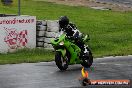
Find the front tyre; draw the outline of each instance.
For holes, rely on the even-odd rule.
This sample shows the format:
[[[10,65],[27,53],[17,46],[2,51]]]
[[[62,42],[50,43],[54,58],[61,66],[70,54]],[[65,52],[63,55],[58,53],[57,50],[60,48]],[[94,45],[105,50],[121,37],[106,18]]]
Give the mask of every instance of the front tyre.
[[[59,69],[62,70],[66,70],[68,67],[68,58],[67,57],[63,58],[62,55],[62,53],[60,52],[56,52],[55,59],[56,64]]]

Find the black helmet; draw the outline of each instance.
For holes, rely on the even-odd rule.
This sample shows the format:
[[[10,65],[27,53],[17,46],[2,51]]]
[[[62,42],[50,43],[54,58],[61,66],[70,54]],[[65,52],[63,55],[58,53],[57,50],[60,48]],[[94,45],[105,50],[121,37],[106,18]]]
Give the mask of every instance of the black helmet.
[[[59,24],[61,28],[63,28],[69,24],[69,20],[67,16],[61,16],[59,19]]]

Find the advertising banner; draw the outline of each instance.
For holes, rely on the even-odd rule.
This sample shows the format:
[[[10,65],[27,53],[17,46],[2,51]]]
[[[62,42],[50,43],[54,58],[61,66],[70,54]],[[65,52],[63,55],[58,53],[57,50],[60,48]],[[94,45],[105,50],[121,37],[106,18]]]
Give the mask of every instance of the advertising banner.
[[[12,17],[0,17],[0,53],[5,53],[11,51],[9,50],[14,50],[22,48],[35,48],[36,46],[36,17],[34,16],[16,16]]]

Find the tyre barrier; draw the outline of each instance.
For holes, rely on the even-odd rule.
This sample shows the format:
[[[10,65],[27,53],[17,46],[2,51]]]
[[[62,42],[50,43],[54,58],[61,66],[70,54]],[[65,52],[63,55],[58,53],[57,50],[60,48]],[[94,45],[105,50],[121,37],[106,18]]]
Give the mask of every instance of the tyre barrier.
[[[36,25],[41,25],[46,26],[47,24],[46,20],[37,20]]]
[[[56,38],[54,37],[58,36],[58,32],[45,32],[45,37],[52,38]]]
[[[53,48],[53,46],[52,45],[48,43],[44,43],[44,48]]]
[[[42,42],[37,41],[36,43],[36,47],[44,47],[44,42],[40,41]]]
[[[51,44],[51,39],[56,38],[54,37],[58,36],[59,30],[59,25],[57,20],[38,20],[36,23],[36,47],[41,48],[42,48],[50,50],[54,50]]]
[[[45,36],[46,31],[37,31],[36,34],[38,37],[42,37]]]
[[[58,32],[59,30],[59,28],[58,21],[54,21],[48,20],[47,23],[47,31],[52,32]]]
[[[52,38],[44,38],[44,42],[47,43],[51,44],[49,43],[51,43],[51,39],[54,39]]]
[[[37,37],[37,41],[40,42],[44,42],[45,37]]]
[[[46,31],[47,30],[47,26],[41,25],[37,25],[36,28],[37,31]]]

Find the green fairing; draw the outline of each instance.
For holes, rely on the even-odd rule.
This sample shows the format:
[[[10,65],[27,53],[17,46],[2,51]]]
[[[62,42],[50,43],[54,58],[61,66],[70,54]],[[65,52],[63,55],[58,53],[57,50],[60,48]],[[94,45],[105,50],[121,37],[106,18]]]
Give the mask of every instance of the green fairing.
[[[56,41],[53,39],[51,39],[51,42],[54,47],[55,44],[55,46],[59,45],[60,42],[64,40],[65,42],[65,36],[67,35],[63,34],[59,37],[59,39],[60,40]]]
[[[66,50],[70,52],[71,57],[70,57],[70,61],[69,64],[75,64],[76,63],[80,64],[81,62],[79,58],[79,54],[81,52],[81,49],[78,46],[72,43],[69,39],[67,39],[65,34],[62,34],[57,40],[56,39],[55,40],[53,39],[51,40],[51,42],[54,48],[55,48],[56,52],[61,52],[63,57],[65,57],[66,54]],[[57,46],[61,46],[59,45],[61,41],[62,42],[62,41],[64,42],[64,45],[61,45],[64,46],[63,48],[59,48],[59,49],[58,48],[56,49]],[[65,48],[64,47],[65,47]]]

